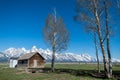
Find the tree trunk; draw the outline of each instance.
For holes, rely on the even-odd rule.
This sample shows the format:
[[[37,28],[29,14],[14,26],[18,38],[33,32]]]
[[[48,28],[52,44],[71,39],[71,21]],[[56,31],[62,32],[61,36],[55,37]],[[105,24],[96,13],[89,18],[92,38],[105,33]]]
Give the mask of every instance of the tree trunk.
[[[55,50],[53,48],[52,59],[51,70],[53,73],[54,71],[54,66],[55,54]]]
[[[98,55],[98,49],[96,37],[96,33],[94,31],[94,41],[96,53],[97,63],[98,73],[100,73],[100,68]]]
[[[101,48],[103,56],[104,69],[105,75],[107,78],[108,76],[108,67],[107,62],[105,48],[104,50],[104,45],[102,41],[102,37],[100,33],[100,29],[98,32],[100,43]]]
[[[111,78],[112,76],[112,63],[111,59],[110,46],[109,41],[109,37],[107,37],[107,51],[108,55],[109,67],[109,73],[108,77]]]
[[[108,77],[108,69],[107,64],[106,53],[104,47],[103,40],[100,27],[100,22],[97,10],[96,2],[97,1],[93,0],[94,8],[94,15],[96,19],[97,31],[100,42],[100,46],[102,51],[103,57],[104,67],[105,77]]]
[[[54,37],[53,41],[53,45],[52,50],[53,50],[52,57],[52,62],[51,67],[51,71],[54,72],[54,65],[55,57],[56,45],[56,38],[55,40],[56,36],[56,32],[54,32],[54,36],[53,39]]]
[[[106,46],[107,44],[107,50],[108,58],[109,68],[109,72],[108,77],[111,78],[112,76],[112,65],[111,58],[110,45],[110,39],[109,35],[110,35],[108,24],[108,8],[105,0],[104,3],[105,11],[106,23],[106,29],[107,41],[106,39],[107,43]]]

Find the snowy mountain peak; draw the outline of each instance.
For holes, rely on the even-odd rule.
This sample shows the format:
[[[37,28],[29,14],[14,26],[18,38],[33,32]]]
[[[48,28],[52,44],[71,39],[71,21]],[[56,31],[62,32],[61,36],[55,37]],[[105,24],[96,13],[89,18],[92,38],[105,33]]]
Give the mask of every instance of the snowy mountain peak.
[[[26,49],[24,47],[20,48],[24,51],[26,51]]]
[[[38,50],[36,46],[34,46],[31,48],[31,52],[37,52]]]
[[[48,49],[47,49],[42,52],[50,55],[53,53]]]
[[[37,47],[35,46],[33,46],[32,49],[37,49]]]
[[[8,48],[10,49],[5,50],[5,52],[11,53],[15,51],[17,49],[13,48]]]

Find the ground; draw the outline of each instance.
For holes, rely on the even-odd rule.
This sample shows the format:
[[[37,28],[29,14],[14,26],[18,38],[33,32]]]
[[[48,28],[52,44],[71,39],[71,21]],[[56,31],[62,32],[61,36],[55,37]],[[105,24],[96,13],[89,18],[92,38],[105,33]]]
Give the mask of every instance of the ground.
[[[70,63],[59,63],[55,64],[55,71],[53,74],[50,70],[50,64],[48,63],[46,64],[44,69],[43,72],[35,73],[29,73],[25,71],[21,70],[17,68],[9,68],[9,67],[6,63],[2,63],[1,65],[0,63],[0,80],[109,80],[107,79],[106,79],[102,76],[104,75],[103,72],[103,66],[101,63],[101,70],[102,70],[100,74],[95,74],[97,73],[96,69],[97,71],[97,65],[95,64],[86,64]],[[118,64],[117,66],[113,66],[113,72],[114,78],[110,79],[111,80],[115,80],[120,79],[120,67]]]

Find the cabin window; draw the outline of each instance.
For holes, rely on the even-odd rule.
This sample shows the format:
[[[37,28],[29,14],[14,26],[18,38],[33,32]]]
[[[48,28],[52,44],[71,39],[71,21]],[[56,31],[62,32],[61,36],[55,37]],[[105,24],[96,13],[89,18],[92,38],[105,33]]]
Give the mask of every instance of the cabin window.
[[[24,64],[27,64],[28,62],[28,60],[24,60]]]
[[[22,64],[22,61],[18,61],[18,64]]]
[[[18,64],[27,64],[28,62],[28,60],[20,60],[19,59]]]

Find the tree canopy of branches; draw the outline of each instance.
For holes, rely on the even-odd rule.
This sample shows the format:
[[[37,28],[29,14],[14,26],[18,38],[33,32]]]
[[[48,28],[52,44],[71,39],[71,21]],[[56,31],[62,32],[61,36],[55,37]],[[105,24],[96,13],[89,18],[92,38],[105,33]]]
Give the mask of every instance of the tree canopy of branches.
[[[48,14],[48,17],[47,17],[45,25],[43,31],[43,36],[46,42],[47,43],[51,46],[52,52],[52,59],[51,68],[52,72],[54,72],[54,68],[55,54],[56,52],[60,52],[66,50],[67,49],[67,45],[69,41],[69,34],[68,30],[67,30],[62,18],[62,17],[57,18],[56,16],[56,12],[55,10],[55,15],[51,14]]]
[[[120,11],[120,0],[117,0],[116,4],[117,3],[118,10]]]
[[[109,12],[108,14],[108,9],[110,5],[110,0],[77,0],[76,10],[77,14],[74,18],[75,20],[79,22],[82,22],[86,25],[84,26],[88,31],[95,32],[93,33],[97,34],[98,38],[99,42],[98,40],[100,46],[103,57],[104,67],[105,76],[109,78],[112,76],[112,72],[111,59],[110,46],[110,42],[109,38],[110,34],[110,27],[108,23],[109,23],[108,20],[109,17],[108,16]],[[105,47],[104,41],[106,40],[108,58],[109,60],[107,60],[106,52]],[[108,65],[108,63],[109,64],[109,68]],[[109,61],[109,63],[108,62],[106,61]]]

